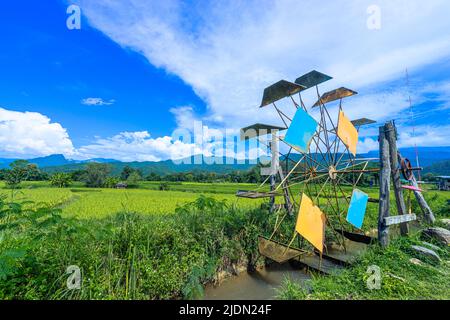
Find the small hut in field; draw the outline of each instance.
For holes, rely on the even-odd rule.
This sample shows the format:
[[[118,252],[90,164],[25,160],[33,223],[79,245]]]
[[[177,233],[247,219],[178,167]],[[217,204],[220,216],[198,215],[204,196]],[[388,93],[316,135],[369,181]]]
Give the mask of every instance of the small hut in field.
[[[129,186],[125,183],[119,182],[121,183],[117,183],[115,187],[117,189],[125,189]]]

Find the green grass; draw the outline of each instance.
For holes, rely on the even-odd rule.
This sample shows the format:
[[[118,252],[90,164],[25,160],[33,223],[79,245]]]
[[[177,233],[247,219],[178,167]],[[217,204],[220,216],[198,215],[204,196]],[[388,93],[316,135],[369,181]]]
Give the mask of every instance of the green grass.
[[[125,212],[101,218],[79,219],[61,218],[55,209],[43,207],[29,211],[22,208],[19,203],[12,205],[7,202],[0,201],[0,229],[3,237],[0,243],[0,299],[153,299],[196,298],[201,297],[204,283],[210,281],[217,272],[235,263],[256,262],[256,247],[258,232],[269,227],[266,221],[267,211],[259,209],[253,210],[243,210],[208,197],[200,197],[195,201],[177,209],[176,214],[162,215],[147,215]],[[78,266],[82,274],[82,289],[69,291],[66,286],[66,268],[72,265]]]
[[[132,212],[138,212],[142,214],[160,214],[173,213],[177,207],[195,200],[199,194],[186,192],[174,191],[166,191],[144,190],[139,189],[131,190],[98,189],[94,190],[77,189],[73,189],[72,193],[75,194],[76,200],[69,203],[63,206],[63,215],[84,218],[89,218],[91,217],[100,218],[126,210]],[[234,195],[224,194],[209,194],[205,193],[204,195],[219,200],[226,200],[231,204],[237,204],[243,208],[254,208],[262,203],[260,201],[254,201],[246,199],[237,199]]]
[[[398,300],[435,299],[450,299],[450,266],[448,260],[450,256],[448,249],[441,246],[439,253],[444,261],[439,265],[425,263],[419,266],[408,261],[416,256],[409,249],[412,244],[421,244],[416,235],[410,238],[400,238],[393,241],[387,249],[383,249],[376,245],[372,246],[359,260],[356,264],[336,275],[328,276],[316,276],[311,280],[309,290],[305,290],[298,283],[286,280],[279,291],[278,298],[292,300],[301,299],[321,300],[326,299],[360,300],[369,299],[394,299]],[[367,282],[372,274],[367,269],[374,264],[380,268],[381,280],[381,289],[369,289]]]
[[[316,276],[312,279],[309,290],[305,290],[301,285],[286,279],[277,296],[281,299],[409,299],[450,299],[450,248],[429,239],[422,239],[419,230],[411,232],[409,237],[398,237],[392,241],[387,249],[380,248],[378,244],[372,245],[363,256],[359,258],[356,264],[340,273],[332,276]],[[440,226],[439,219],[444,218],[450,218],[450,207],[447,202],[450,198],[450,192],[440,192],[431,190],[424,194],[437,219],[436,225]],[[441,248],[437,251],[443,261],[439,264],[435,264],[415,255],[410,249],[411,245],[423,245],[422,240],[429,241]],[[370,274],[367,273],[368,267],[374,265],[380,267],[382,279],[380,290],[370,290],[366,283]],[[410,263],[410,258],[420,258],[424,263],[420,266]],[[415,200],[412,204],[413,211],[418,213],[419,218],[422,216]],[[373,214],[369,214],[366,220],[374,220]],[[424,228],[424,224],[418,228]]]
[[[230,204],[236,204],[243,208],[254,208],[261,205],[262,200],[256,200],[237,198],[234,193],[239,189],[245,188],[252,189],[255,185],[225,184],[214,185],[193,183],[171,184],[169,191],[158,191],[159,183],[144,182],[140,188],[123,190],[100,188],[87,188],[77,185],[63,189],[51,187],[45,182],[27,182],[22,184],[22,188],[14,191],[9,190],[0,185],[0,194],[7,195],[9,200],[21,201],[26,200],[38,203],[42,202],[62,207],[63,216],[83,218],[102,218],[125,210],[145,214],[164,214],[173,213],[177,207],[193,201],[201,194],[219,200],[225,200]],[[174,185],[178,187],[178,191],[174,190]]]
[[[119,190],[111,189],[89,189],[77,184],[65,189],[51,188],[47,182],[25,182],[19,190],[12,192],[0,184],[0,191],[6,198],[0,205],[0,298],[7,299],[144,299],[193,298],[201,296],[203,284],[211,280],[217,272],[234,263],[257,259],[257,234],[270,234],[276,218],[260,207],[263,200],[236,199],[235,192],[241,189],[254,190],[257,185],[224,183],[211,184],[195,183],[169,183],[169,191],[159,191],[159,182],[144,182],[136,189]],[[410,245],[420,243],[417,234],[408,238],[396,239],[386,251],[376,245],[371,247],[355,266],[338,275],[326,277],[318,276],[311,281],[311,291],[305,291],[296,283],[287,281],[280,290],[279,298],[288,299],[450,299],[448,264],[416,266],[409,263],[412,254],[409,250]],[[425,196],[438,218],[450,216],[448,201],[450,193],[429,190]],[[78,265],[82,270],[84,282],[82,291],[68,291],[65,286],[66,268],[70,265]],[[381,290],[367,290],[367,266],[375,264],[381,268],[383,277]],[[364,227],[365,232],[377,227],[377,204],[369,203]],[[295,217],[281,229],[288,242],[292,234]],[[377,189],[361,188],[373,198],[379,197]],[[450,258],[447,248],[441,248],[439,253],[445,262]],[[300,188],[294,190],[295,201],[300,198]],[[421,215],[413,200],[413,211]],[[351,194],[350,187],[343,187],[346,193]],[[341,205],[345,205],[346,199],[340,199]],[[326,199],[320,196],[321,203],[326,203]]]

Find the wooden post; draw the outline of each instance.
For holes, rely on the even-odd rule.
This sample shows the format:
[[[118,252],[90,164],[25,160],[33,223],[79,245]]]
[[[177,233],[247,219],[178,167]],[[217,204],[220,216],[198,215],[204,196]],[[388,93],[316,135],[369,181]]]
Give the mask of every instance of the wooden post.
[[[292,209],[293,211],[293,206],[290,199],[288,186],[286,182],[284,182],[282,188],[283,186],[283,190],[285,202],[285,207],[288,212],[291,217],[293,214]],[[279,176],[281,181],[284,181],[285,176],[284,175],[281,167],[279,165],[278,172]]]
[[[271,168],[261,168],[262,175],[269,175],[270,187],[270,191],[274,191],[276,187],[276,175],[278,174],[279,162],[279,143],[277,135],[278,130],[271,130],[271,136],[272,134],[271,142],[269,142],[269,145],[271,153]],[[275,206],[275,196],[271,196],[269,204],[270,204],[270,209],[273,213]]]
[[[270,179],[270,190],[273,191],[274,191],[276,187],[275,177],[276,176],[272,174],[269,179]],[[270,210],[273,211],[274,211],[275,201],[275,196],[271,196],[270,201]]]
[[[398,162],[398,156],[396,130],[393,121],[390,121],[385,124],[385,133],[389,146],[389,153],[391,172],[392,177],[397,209],[399,215],[406,215],[407,211],[403,195],[400,177]],[[402,236],[407,235],[409,231],[408,223],[400,223],[400,231]]]
[[[381,246],[386,247],[389,243],[389,227],[385,223],[385,218],[389,217],[390,197],[390,174],[391,170],[390,165],[389,146],[388,142],[386,138],[385,130],[385,126],[379,127],[379,139],[380,161],[380,176],[379,207],[378,230],[378,238]]]
[[[423,194],[419,191],[414,191],[414,194],[422,211],[424,215],[425,221],[431,224],[435,223],[435,218],[433,213],[431,209],[424,198]],[[414,176],[412,178],[412,185],[418,188],[419,187],[417,182]]]

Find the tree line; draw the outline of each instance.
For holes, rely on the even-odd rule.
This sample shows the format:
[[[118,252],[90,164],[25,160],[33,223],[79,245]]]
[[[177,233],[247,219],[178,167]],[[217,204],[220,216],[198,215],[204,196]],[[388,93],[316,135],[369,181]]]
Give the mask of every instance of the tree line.
[[[199,171],[189,172],[183,172],[164,174],[160,174],[152,172],[145,176],[141,169],[136,169],[126,165],[122,170],[119,175],[112,175],[112,165],[103,163],[89,163],[82,169],[69,172],[59,172],[50,174],[38,168],[36,164],[29,163],[27,160],[16,160],[10,164],[10,168],[6,169],[0,169],[0,180],[4,180],[8,188],[19,188],[22,181],[48,181],[54,186],[63,188],[69,186],[74,182],[80,182],[84,183],[86,187],[102,187],[113,188],[119,185],[127,187],[137,187],[140,181],[182,182],[224,182],[247,183],[257,183],[262,181],[259,165],[247,171],[236,171],[220,174],[221,173]]]
[[[101,187],[112,188],[120,186],[125,187],[138,187],[140,181],[181,182],[201,182],[206,183],[219,182],[242,183],[261,183],[265,178],[260,175],[261,168],[260,164],[247,171],[234,171],[227,173],[220,173],[200,171],[171,173],[167,174],[159,174],[154,172],[144,175],[143,171],[126,165],[118,175],[112,175],[112,166],[109,164],[92,162],[87,164],[83,169],[70,172],[59,172],[50,174],[43,171],[35,164],[30,163],[26,160],[16,160],[10,164],[10,169],[0,169],[0,180],[4,180],[8,188],[19,188],[22,181],[49,181],[51,185],[58,187],[68,187],[74,182],[82,182],[87,187]],[[377,171],[372,173],[362,175],[360,183],[366,186],[376,186],[379,178]],[[435,176],[429,173],[422,178],[427,181],[434,181]]]

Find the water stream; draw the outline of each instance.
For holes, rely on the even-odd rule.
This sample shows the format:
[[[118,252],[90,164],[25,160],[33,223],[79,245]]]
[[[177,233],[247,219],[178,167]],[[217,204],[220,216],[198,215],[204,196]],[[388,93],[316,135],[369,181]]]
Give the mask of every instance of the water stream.
[[[272,264],[256,271],[252,273],[247,272],[243,272],[237,276],[232,277],[226,280],[217,286],[208,285],[205,289],[204,300],[266,300],[275,299],[277,294],[277,290],[281,285],[285,277],[305,285],[311,277],[302,269],[294,268],[288,263],[280,265],[276,264]]]

